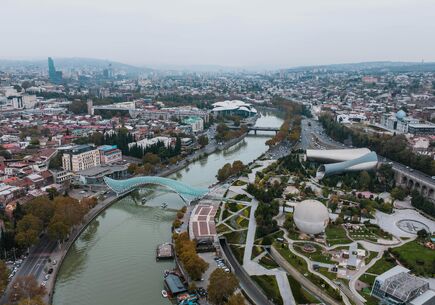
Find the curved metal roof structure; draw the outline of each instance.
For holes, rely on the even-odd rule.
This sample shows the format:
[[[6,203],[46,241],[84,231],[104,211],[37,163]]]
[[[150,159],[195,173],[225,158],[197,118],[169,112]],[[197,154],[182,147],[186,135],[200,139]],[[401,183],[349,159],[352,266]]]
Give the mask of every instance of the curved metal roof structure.
[[[208,193],[208,189],[196,188],[190,186],[173,179],[155,176],[142,176],[140,177],[134,177],[129,179],[119,180],[112,179],[108,177],[104,177],[105,184],[118,195],[125,194],[133,190],[138,187],[146,185],[157,185],[165,187],[177,193],[183,200],[187,201],[185,196],[196,198],[202,197]]]
[[[374,152],[370,152],[362,156],[354,159],[336,163],[322,165],[318,168],[316,178],[321,179],[326,176],[348,172],[367,170],[372,170],[377,167],[378,161],[377,154]]]
[[[334,149],[328,150],[306,149],[306,156],[309,161],[310,160],[329,163],[332,162],[339,162],[351,160],[361,157],[371,152],[368,148],[359,148],[355,149]]]

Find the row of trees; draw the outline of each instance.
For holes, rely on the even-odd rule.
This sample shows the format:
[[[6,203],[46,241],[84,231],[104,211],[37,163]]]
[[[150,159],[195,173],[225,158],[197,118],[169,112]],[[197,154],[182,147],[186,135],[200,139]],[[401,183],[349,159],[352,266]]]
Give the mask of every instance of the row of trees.
[[[184,232],[180,234],[174,234],[175,246],[176,253],[182,264],[184,268],[191,278],[191,279],[196,281],[201,279],[202,275],[208,268],[209,264],[199,257],[196,251],[196,245],[195,241],[191,241],[187,232]]]
[[[51,239],[61,241],[67,237],[72,227],[80,223],[87,211],[96,205],[97,201],[95,198],[84,198],[80,202],[70,197],[64,196],[58,196],[51,199],[45,196],[41,196],[35,198],[27,203],[23,209],[19,203],[14,212],[14,221],[15,225],[12,230],[7,230],[1,234],[1,244],[2,250],[8,251],[17,245],[24,249],[29,247],[37,242],[41,233],[45,231]]]
[[[223,181],[224,181],[231,176],[236,175],[238,175],[243,172],[246,168],[242,161],[238,160],[237,160],[232,163],[233,164],[227,163],[222,167],[222,168],[218,170],[217,177],[218,181],[222,182]]]
[[[277,134],[266,142],[267,145],[272,146],[287,140],[291,142],[295,142],[300,139],[301,131],[301,115],[311,117],[311,114],[307,108],[303,105],[299,103],[293,102],[280,97],[276,97],[272,100],[272,104],[277,108],[285,113],[285,118],[283,123],[280,128]]]
[[[214,138],[218,141],[226,142],[232,139],[238,138],[247,132],[247,130],[245,126],[241,126],[241,128],[236,130],[233,130],[229,128],[226,124],[222,123],[221,123],[217,126],[216,130],[217,132]]]
[[[367,147],[375,151],[380,155],[387,157],[392,160],[414,168],[432,176],[435,175],[435,162],[431,157],[423,155],[416,154],[412,152],[404,135],[396,135],[392,136],[388,135],[371,134],[349,128],[335,121],[331,115],[327,114],[323,114],[319,118],[327,134],[334,139],[341,142],[347,142],[357,147]]]
[[[414,190],[411,194],[412,197],[411,202],[412,206],[423,211],[424,212],[432,216],[433,217],[435,217],[435,207],[433,203],[425,198],[418,191]]]
[[[153,153],[159,155],[161,159],[167,159],[180,154],[181,152],[181,138],[177,136],[174,148],[173,146],[166,147],[164,143],[160,141],[152,145],[146,147],[142,147],[137,145],[133,145],[129,147],[129,144],[135,142],[134,136],[125,128],[120,128],[115,131],[110,133],[95,132],[88,137],[79,138],[75,142],[78,144],[83,144],[92,143],[98,146],[101,145],[115,145],[122,151],[123,155],[132,156],[132,157],[141,158],[148,153]]]

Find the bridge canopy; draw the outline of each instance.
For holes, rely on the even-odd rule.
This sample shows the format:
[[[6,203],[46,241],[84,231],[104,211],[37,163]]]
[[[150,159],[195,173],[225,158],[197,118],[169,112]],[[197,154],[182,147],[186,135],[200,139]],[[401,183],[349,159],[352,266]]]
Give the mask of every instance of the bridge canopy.
[[[138,187],[146,185],[157,185],[162,186],[168,188],[177,193],[183,198],[186,196],[197,198],[204,196],[208,193],[208,189],[192,187],[173,179],[155,176],[142,176],[122,180],[118,180],[112,179],[108,177],[104,177],[104,181],[109,188],[119,195],[127,193],[133,190]]]

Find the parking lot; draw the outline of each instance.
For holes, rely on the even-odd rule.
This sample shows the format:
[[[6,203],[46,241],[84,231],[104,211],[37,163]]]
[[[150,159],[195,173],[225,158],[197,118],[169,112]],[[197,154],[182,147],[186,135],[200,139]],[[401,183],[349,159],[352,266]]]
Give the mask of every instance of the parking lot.
[[[229,265],[222,258],[218,261],[216,260],[217,258],[216,254],[213,252],[208,252],[206,253],[199,253],[198,255],[203,259],[209,264],[209,267],[203,275],[203,277],[201,281],[196,282],[197,287],[200,287],[207,288],[210,276],[213,271],[218,268],[222,268],[224,271],[229,272],[231,271]]]

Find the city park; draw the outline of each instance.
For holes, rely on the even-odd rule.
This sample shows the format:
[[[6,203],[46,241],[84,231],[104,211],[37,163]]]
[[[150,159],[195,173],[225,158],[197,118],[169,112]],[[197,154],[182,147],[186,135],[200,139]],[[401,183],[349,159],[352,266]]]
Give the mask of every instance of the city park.
[[[371,287],[376,276],[399,264],[404,266],[417,276],[433,278],[435,271],[435,253],[432,234],[435,230],[435,223],[431,217],[412,208],[411,200],[419,195],[397,185],[391,165],[387,163],[367,163],[367,157],[353,156],[349,160],[362,159],[356,167],[347,160],[326,165],[341,169],[325,174],[322,158],[306,158],[315,152],[298,150],[276,161],[263,158],[246,168],[227,190],[225,197],[238,200],[238,203],[223,201],[216,217],[217,233],[226,238],[237,260],[256,283],[275,304],[314,303],[320,299],[337,303],[377,304],[378,300],[371,296]],[[323,172],[321,179],[317,176],[320,168]],[[315,153],[327,154],[328,150]],[[315,287],[322,287],[322,292]]]

